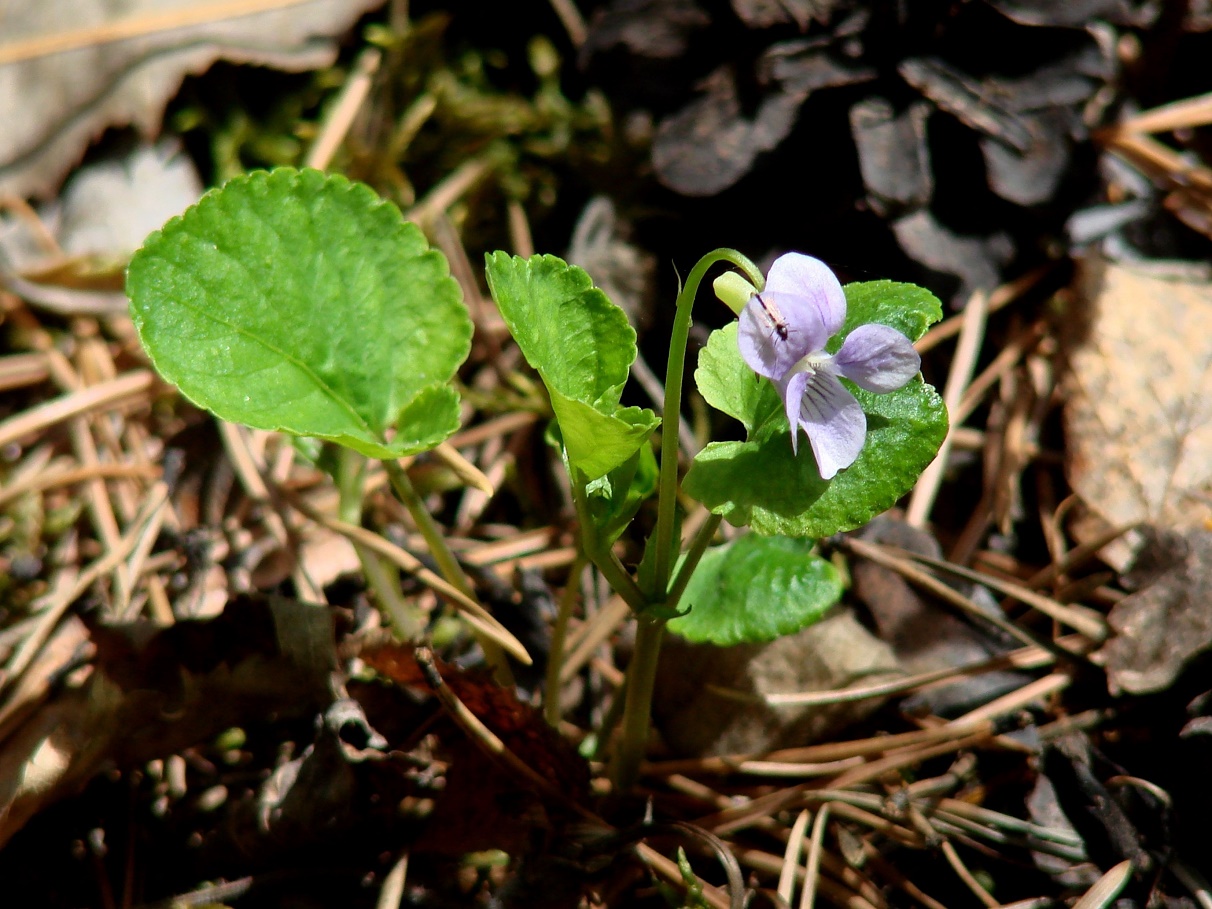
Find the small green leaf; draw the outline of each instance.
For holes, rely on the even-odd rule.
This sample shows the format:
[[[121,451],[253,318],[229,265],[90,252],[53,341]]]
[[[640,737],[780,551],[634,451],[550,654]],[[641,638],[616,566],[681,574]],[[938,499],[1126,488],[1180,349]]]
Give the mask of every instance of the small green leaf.
[[[713,333],[700,356],[695,379],[707,403],[739,420],[747,429],[748,441],[711,443],[697,455],[684,483],[684,491],[736,526],[749,526],[758,533],[819,538],[861,526],[909,492],[942,443],[948,428],[946,409],[933,387],[916,378],[894,393],[876,395],[847,384],[867,415],[868,433],[862,452],[852,465],[827,482],[821,479],[810,450],[802,438],[798,457],[792,453],[790,432],[780,398],[771,382],[758,379],[739,354],[736,322]],[[870,321],[888,324],[915,340],[943,313],[935,296],[913,285],[881,281],[847,285],[848,312],[844,329],[828,346],[835,351],[852,328]]]
[[[584,271],[553,256],[536,256],[524,259],[497,252],[486,257],[486,270],[489,287],[507,325],[530,365],[538,371],[548,390],[571,464],[593,481],[621,465],[640,448],[660,421],[651,410],[619,406],[620,396],[636,353],[635,334],[622,310],[609,301]]]
[[[680,603],[691,611],[669,622],[669,629],[688,640],[725,646],[768,641],[795,632],[819,619],[842,595],[842,581],[833,565],[813,553],[811,542],[776,536],[747,535],[706,552],[691,579]]]
[[[699,352],[698,365],[694,377],[698,389],[708,404],[740,421],[751,437],[764,425],[784,414],[782,403],[773,385],[756,374],[740,356],[737,337],[739,324],[734,320],[721,329],[712,332],[705,347]]]
[[[283,168],[235,178],[151,235],[132,261],[126,282],[136,329],[156,368],[189,398],[222,418],[256,427],[327,439],[379,458],[393,458],[431,448],[459,428],[458,397],[448,384],[470,349],[471,322],[443,255],[429,248],[420,230],[366,186],[316,171]]]

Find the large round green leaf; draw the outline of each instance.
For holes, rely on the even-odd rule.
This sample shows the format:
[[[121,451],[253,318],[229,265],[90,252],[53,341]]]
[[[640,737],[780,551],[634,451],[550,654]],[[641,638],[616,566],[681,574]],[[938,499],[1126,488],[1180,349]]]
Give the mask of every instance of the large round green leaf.
[[[469,351],[472,325],[443,255],[429,248],[420,230],[364,185],[316,171],[284,168],[235,178],[150,236],[132,261],[126,282],[136,329],[156,368],[190,399],[225,419],[255,427],[329,439],[382,459],[431,448],[458,429],[458,397],[448,383]]]

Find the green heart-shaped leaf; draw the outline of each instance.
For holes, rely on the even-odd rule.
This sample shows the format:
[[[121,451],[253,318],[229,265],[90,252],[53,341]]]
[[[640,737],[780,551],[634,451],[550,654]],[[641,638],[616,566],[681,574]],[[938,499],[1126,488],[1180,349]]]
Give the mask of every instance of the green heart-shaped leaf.
[[[750,526],[758,533],[819,538],[861,526],[909,492],[942,443],[948,428],[946,409],[936,391],[917,377],[895,392],[879,395],[848,385],[867,415],[868,431],[863,449],[854,463],[829,481],[822,480],[809,447],[802,440],[798,457],[792,453],[790,432],[781,401],[772,383],[757,378],[738,353],[736,322],[713,333],[701,354],[695,380],[708,403],[742,422],[747,429],[748,441],[711,443],[697,455],[684,483],[684,491],[736,526]],[[844,330],[827,345],[835,352],[852,328],[872,321],[893,326],[914,341],[941,315],[941,305],[927,290],[911,285],[880,281],[846,286],[848,309]]]
[[[680,604],[690,612],[669,622],[669,630],[694,642],[707,642],[722,646],[769,641],[795,632],[819,619],[842,595],[842,581],[833,565],[813,553],[811,542],[776,536],[750,535],[705,552],[689,582]]]

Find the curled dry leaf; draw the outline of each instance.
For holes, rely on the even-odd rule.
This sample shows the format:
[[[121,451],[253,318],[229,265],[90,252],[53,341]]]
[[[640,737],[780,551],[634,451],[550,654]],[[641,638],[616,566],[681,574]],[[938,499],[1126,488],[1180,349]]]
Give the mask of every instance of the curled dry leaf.
[[[219,58],[298,72],[332,64],[337,50],[330,38],[350,28],[360,15],[382,3],[377,0],[248,0],[236,12],[234,4],[215,4],[209,0],[140,0],[119,4],[95,0],[50,0],[38,3],[8,4],[3,15],[3,41],[0,45],[0,122],[7,124],[0,136],[0,191],[20,196],[50,194],[91,141],[108,126],[132,124],[147,136],[157,133],[163,109],[186,75],[201,73]],[[112,35],[130,36],[106,41]]]
[[[1111,525],[1140,523],[1175,532],[1199,528],[1212,519],[1212,363],[1212,286],[1206,277],[1176,276],[1091,258],[1081,265],[1077,286],[1079,305],[1065,322],[1070,361],[1065,416],[1069,482],[1090,509]],[[1125,537],[1125,543],[1109,546],[1102,554],[1118,571],[1126,568],[1140,539]]]

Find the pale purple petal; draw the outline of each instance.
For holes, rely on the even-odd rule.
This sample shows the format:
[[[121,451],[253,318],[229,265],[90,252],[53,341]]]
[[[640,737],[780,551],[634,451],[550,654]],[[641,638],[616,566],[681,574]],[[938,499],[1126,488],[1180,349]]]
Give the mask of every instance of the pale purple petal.
[[[867,426],[865,415],[857,401],[836,377],[825,371],[819,371],[810,377],[803,390],[798,415],[798,424],[807,432],[822,479],[829,480],[840,470],[850,466],[857,458],[864,444]]]
[[[884,393],[893,391],[905,385],[920,370],[920,357],[907,337],[891,327],[878,324],[865,324],[857,327],[850,333],[832,361],[832,371],[871,392]]]
[[[791,343],[802,338],[802,332],[793,334],[789,325],[783,326],[786,339],[770,319],[755,294],[741,311],[738,328],[738,346],[743,359],[757,374],[776,381],[782,378],[798,360],[810,351],[800,351],[800,345]]]
[[[791,431],[791,438],[793,450],[793,455],[798,455],[798,440],[799,434],[798,421],[803,395],[808,382],[815,377],[812,373],[800,371],[792,374],[786,383],[776,382],[776,387],[783,400],[786,414]]]
[[[790,324],[807,326],[811,321],[821,324],[825,340],[838,332],[844,324],[847,306],[844,292],[838,280],[829,267],[816,258],[798,253],[787,253],[777,258],[770,268],[763,294],[770,293],[782,308]],[[823,345],[818,344],[803,352],[808,353],[818,349]],[[808,307],[812,310],[813,316],[809,316]]]

